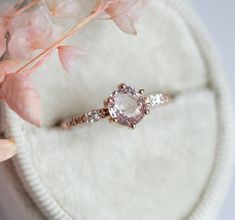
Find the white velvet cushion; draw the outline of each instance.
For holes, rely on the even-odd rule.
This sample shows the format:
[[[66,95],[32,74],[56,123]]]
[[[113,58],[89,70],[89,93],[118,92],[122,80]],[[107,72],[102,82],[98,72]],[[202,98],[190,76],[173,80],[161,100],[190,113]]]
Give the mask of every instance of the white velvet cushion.
[[[46,216],[52,219],[111,220],[152,220],[156,219],[173,220],[185,219],[191,215],[200,202],[215,167],[218,144],[218,134],[220,126],[217,89],[211,76],[213,72],[198,39],[194,36],[183,16],[176,10],[182,10],[177,5],[183,3],[164,0],[151,2],[138,24],[139,35],[135,37],[126,35],[118,30],[112,22],[97,21],[87,27],[72,41],[78,43],[90,53],[78,61],[77,70],[72,74],[65,74],[58,64],[56,55],[33,76],[42,98],[43,108],[43,127],[38,129],[26,123],[7,110],[9,130],[9,134],[15,138],[19,148],[19,154],[15,161],[19,173],[28,191]],[[52,127],[58,120],[96,108],[102,107],[102,102],[116,87],[121,81],[138,88],[144,88],[147,94],[162,91],[171,93],[176,97],[171,104],[154,110],[139,124],[134,131],[102,121],[91,125],[86,125],[67,131]]]

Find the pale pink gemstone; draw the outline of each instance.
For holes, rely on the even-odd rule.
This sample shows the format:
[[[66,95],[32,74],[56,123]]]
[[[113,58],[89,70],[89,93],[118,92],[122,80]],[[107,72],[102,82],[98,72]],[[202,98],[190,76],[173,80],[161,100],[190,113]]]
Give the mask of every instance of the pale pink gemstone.
[[[145,103],[143,95],[142,95],[137,91],[133,88],[129,87],[126,87],[113,92],[110,97],[111,97],[108,107],[109,113],[111,117],[116,119],[119,124],[129,127],[132,127],[142,120],[143,116],[144,117],[147,106],[147,104]]]

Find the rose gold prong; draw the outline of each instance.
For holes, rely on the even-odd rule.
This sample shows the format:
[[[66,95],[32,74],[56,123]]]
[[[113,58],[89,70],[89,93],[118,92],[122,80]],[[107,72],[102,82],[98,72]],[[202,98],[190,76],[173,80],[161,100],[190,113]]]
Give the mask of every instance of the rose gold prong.
[[[105,107],[109,104],[108,103],[107,98],[106,101],[105,99],[103,103]]]
[[[110,123],[114,123],[112,122],[117,123],[117,119],[115,118],[111,118],[111,117],[108,119]]]
[[[122,83],[118,86],[118,89],[125,89],[126,88],[126,84]]]
[[[151,111],[147,109],[146,111],[145,109],[145,115],[148,115],[150,112]]]
[[[108,98],[107,100],[107,104],[108,103],[112,102],[112,98]]]
[[[144,89],[140,89],[139,92],[140,94],[144,94]]]
[[[117,118],[113,118],[112,121],[116,123],[118,122]]]
[[[131,126],[132,129],[135,129],[136,127],[135,123],[134,125],[133,123]]]
[[[112,102],[112,98],[110,97],[105,100],[104,99],[104,103],[103,101],[105,107],[107,107],[108,104]]]
[[[149,101],[149,97],[144,97],[144,101],[147,102]]]

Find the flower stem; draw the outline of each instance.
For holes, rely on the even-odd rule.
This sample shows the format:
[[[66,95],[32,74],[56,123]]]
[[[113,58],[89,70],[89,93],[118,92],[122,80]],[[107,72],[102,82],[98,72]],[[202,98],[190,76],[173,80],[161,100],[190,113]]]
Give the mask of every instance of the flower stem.
[[[98,15],[94,13],[84,19],[84,20],[77,24],[66,33],[62,38],[57,41],[50,47],[39,54],[33,58],[24,65],[19,69],[15,72],[17,73],[24,72],[25,69],[34,62],[40,58],[44,55],[48,53],[52,52],[52,50],[56,48],[65,40],[70,37],[78,31],[85,25],[87,24],[97,16]]]
[[[32,2],[26,5],[15,12],[11,17],[17,16],[18,15],[32,7],[38,3],[38,0],[33,0]]]

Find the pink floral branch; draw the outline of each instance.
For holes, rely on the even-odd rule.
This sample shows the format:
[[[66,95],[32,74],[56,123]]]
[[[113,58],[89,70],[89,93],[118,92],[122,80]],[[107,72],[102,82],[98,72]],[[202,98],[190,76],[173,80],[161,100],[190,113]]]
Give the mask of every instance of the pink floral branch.
[[[51,51],[59,46],[60,46],[61,43],[84,27],[84,26],[90,22],[94,19],[105,10],[108,5],[108,3],[103,5],[101,6],[103,7],[98,7],[96,11],[79,23],[77,24],[66,33],[62,38],[57,41],[51,46],[47,49],[42,52],[32,59],[19,69],[15,72],[18,73],[19,73],[25,70],[24,69],[37,60],[42,57],[42,58],[49,53],[51,53]],[[36,65],[37,69],[40,65]],[[35,65],[33,69],[34,71],[35,69]],[[28,72],[27,75],[29,75]]]

